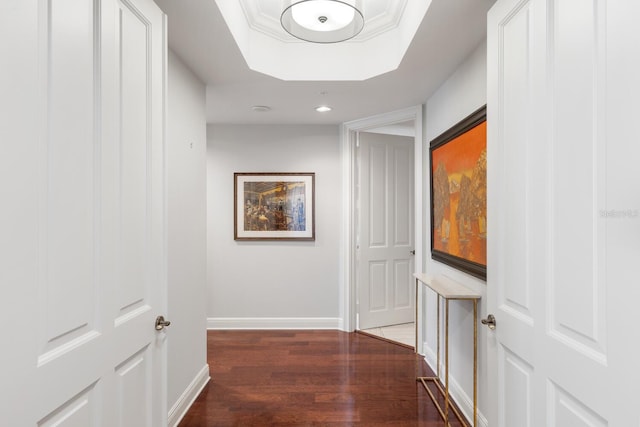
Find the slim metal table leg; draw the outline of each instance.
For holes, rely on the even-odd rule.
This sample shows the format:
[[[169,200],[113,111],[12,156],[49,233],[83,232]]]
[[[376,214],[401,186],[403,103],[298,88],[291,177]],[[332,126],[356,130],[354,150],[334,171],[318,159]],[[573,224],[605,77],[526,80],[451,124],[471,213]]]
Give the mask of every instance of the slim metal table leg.
[[[445,422],[448,427],[449,424],[449,299],[445,299]]]
[[[477,427],[477,392],[478,360],[478,341],[477,318],[477,306],[478,300],[474,298],[473,303],[474,344],[473,343],[474,350],[474,374],[473,385],[474,389],[473,391],[474,395],[473,406],[473,426]]]
[[[416,277],[415,284],[415,303],[414,301],[415,307],[415,321],[414,325],[415,329],[415,348],[414,346],[415,353],[418,353],[418,323],[419,319],[418,314],[419,314],[418,307],[418,296],[419,282],[417,278]]]

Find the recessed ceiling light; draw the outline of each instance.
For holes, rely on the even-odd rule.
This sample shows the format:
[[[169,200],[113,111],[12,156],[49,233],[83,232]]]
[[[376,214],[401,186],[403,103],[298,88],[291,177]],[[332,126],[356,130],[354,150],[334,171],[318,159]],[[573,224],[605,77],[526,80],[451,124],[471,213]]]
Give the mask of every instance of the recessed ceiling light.
[[[315,108],[316,111],[321,113],[328,112],[332,110],[333,109],[329,106],[322,105]]]
[[[250,108],[255,112],[267,112],[271,110],[271,107],[262,105],[255,105]]]

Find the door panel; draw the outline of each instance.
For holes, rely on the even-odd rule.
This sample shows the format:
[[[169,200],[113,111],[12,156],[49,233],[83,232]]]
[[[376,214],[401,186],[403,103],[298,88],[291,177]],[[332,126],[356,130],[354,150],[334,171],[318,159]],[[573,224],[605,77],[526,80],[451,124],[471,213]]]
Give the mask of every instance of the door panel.
[[[533,400],[534,370],[532,366],[512,352],[508,350],[506,346],[499,349],[498,363],[501,377],[504,379],[501,385],[504,392],[504,409],[500,414],[501,419],[499,425],[510,426],[535,427],[533,416],[533,408],[531,404]]]
[[[532,121],[534,105],[527,102],[528,92],[533,84],[531,72],[534,46],[530,31],[534,14],[534,5],[527,1],[515,14],[503,23],[504,43],[501,58],[504,62],[503,71],[504,81],[509,83],[509,87],[502,86],[504,125],[501,130],[503,140],[512,142],[500,146],[501,151],[497,153],[499,164],[504,166],[503,175],[510,177],[501,184],[501,194],[526,194],[531,188],[536,172],[531,151],[534,125]],[[534,284],[529,276],[533,269],[533,253],[527,249],[535,231],[535,216],[528,215],[532,208],[532,200],[528,197],[522,197],[501,206],[507,211],[498,210],[502,226],[499,237],[509,258],[502,257],[497,260],[500,264],[499,269],[505,275],[499,286],[499,303],[504,309],[522,320],[524,327],[533,325],[532,297]]]
[[[26,0],[2,6],[0,27],[13,29],[2,38],[14,41],[20,33],[24,42],[16,51],[0,47],[11,70],[12,82],[0,81],[1,87],[18,86],[3,98],[3,111],[24,103],[31,107],[18,110],[10,124],[3,126],[2,139],[13,144],[0,144],[1,157],[12,162],[3,166],[2,193],[10,210],[3,222],[0,258],[11,263],[31,274],[10,273],[7,299],[20,307],[2,324],[12,324],[8,347],[17,355],[0,357],[13,373],[1,376],[12,392],[2,395],[2,421],[12,425],[67,426],[156,426],[166,424],[164,337],[154,329],[154,317],[165,309],[164,210],[164,143],[163,126],[165,41],[163,15],[151,0],[137,0],[120,3],[115,0],[67,0],[45,1]],[[4,232],[7,226],[16,230],[10,235]]]
[[[144,305],[147,285],[144,266],[140,262],[147,263],[145,236],[148,232],[150,200],[145,196],[151,185],[148,167],[150,162],[149,156],[153,148],[153,142],[147,130],[148,108],[152,100],[147,83],[151,78],[147,64],[147,34],[150,24],[142,21],[128,3],[121,3],[119,10],[119,30],[120,38],[118,55],[121,59],[119,66],[121,78],[119,90],[122,112],[120,119],[121,136],[119,140],[116,169],[118,173],[115,177],[118,183],[116,202],[119,206],[119,215],[121,231],[118,244],[120,281],[118,279],[118,307],[120,317]]]
[[[375,261],[369,263],[369,288],[369,309],[372,311],[382,311],[387,309],[387,285],[386,281],[387,273],[387,265],[385,262]]]
[[[618,174],[633,180],[620,158],[611,154],[638,150],[634,144],[619,142],[636,134],[630,125],[622,124],[622,133],[607,122],[629,108],[638,110],[627,88],[628,81],[610,78],[611,73],[640,68],[640,53],[625,61],[611,61],[616,52],[629,51],[636,41],[616,33],[630,12],[639,17],[640,7],[629,2],[583,1],[498,0],[488,16],[489,200],[491,236],[488,284],[488,312],[495,313],[498,326],[489,347],[489,395],[499,396],[489,409],[489,422],[498,426],[524,425],[577,426],[632,425],[638,417],[620,401],[619,391],[628,386],[637,388],[638,375],[627,353],[635,354],[639,348],[637,340],[629,340],[625,327],[639,318],[619,277],[633,277],[639,267],[629,264],[610,269],[610,253],[624,242],[610,231],[623,224],[632,229],[639,229],[630,210],[617,223],[606,217],[611,201],[630,189],[610,185]],[[625,243],[625,249],[640,254],[639,240],[632,245]],[[617,103],[609,102],[614,92]]]
[[[413,139],[404,137],[366,133],[359,134],[360,183],[360,229],[358,270],[359,325],[361,329],[412,322],[415,316],[413,296],[413,257],[410,253],[413,248]]]
[[[150,348],[148,346],[134,354],[115,368],[116,382],[115,396],[117,396],[116,409],[116,415],[119,425],[144,426],[153,426],[150,408],[151,407],[140,402],[152,402],[152,392],[153,356]]]
[[[95,250],[99,242],[92,233],[95,222],[94,207],[95,203],[94,188],[98,178],[93,169],[96,130],[93,118],[95,113],[93,91],[95,69],[93,40],[95,26],[93,4],[84,4],[76,9],[69,1],[50,6],[46,12],[51,19],[42,23],[44,34],[50,38],[50,43],[41,43],[40,54],[44,62],[41,68],[41,85],[52,89],[43,94],[41,113],[46,124],[41,128],[41,139],[38,145],[38,157],[32,160],[38,169],[38,256],[38,294],[33,302],[38,304],[38,365],[43,366],[57,358],[65,358],[74,347],[84,345],[99,336],[96,326],[94,296],[97,290]],[[75,80],[64,69],[73,54],[77,55],[78,68]],[[76,102],[69,102],[68,92],[77,84],[81,91]],[[76,36],[82,39],[73,50],[69,45]],[[66,28],[69,21],[76,31],[70,33]],[[70,305],[68,295],[74,295],[77,301]]]
[[[100,284],[97,276],[101,241],[99,233],[93,233],[99,225],[99,170],[95,168],[100,141],[99,128],[95,119],[102,109],[95,89],[100,83],[100,48],[93,42],[100,37],[99,7],[91,2],[39,2],[39,45],[36,53],[39,59],[39,81],[40,98],[33,106],[39,106],[40,122],[35,161],[37,185],[37,214],[38,246],[33,258],[37,260],[38,292],[31,295],[37,317],[37,363],[31,367],[37,385],[38,416],[28,425],[51,423],[54,418],[70,426],[87,414],[84,402],[95,401],[95,394],[85,392],[95,388],[98,362],[104,330],[97,315]],[[75,372],[74,368],[84,357],[86,370]]]
[[[82,427],[96,424],[97,416],[96,411],[97,407],[96,396],[97,393],[95,383],[67,401],[61,407],[56,409],[52,414],[38,423],[38,427]]]
[[[406,259],[402,260],[394,260],[394,277],[393,284],[401,284],[409,277],[409,278],[413,276],[412,264],[409,260]],[[407,286],[400,286],[396,285],[394,288],[394,301],[396,309],[407,308],[411,309],[412,297],[413,293],[411,291],[411,287]]]
[[[383,248],[388,246],[388,235],[387,228],[388,224],[387,195],[386,178],[389,173],[388,166],[388,158],[387,147],[383,144],[370,146],[363,140],[367,138],[361,134],[360,139],[363,160],[362,164],[363,172],[368,178],[368,185],[367,190],[368,202],[366,206],[368,237],[369,247],[376,248]]]
[[[413,221],[414,212],[409,207],[413,207],[413,201],[414,197],[413,190],[413,176],[407,172],[407,167],[413,172],[413,162],[414,156],[412,148],[401,147],[394,148],[393,153],[394,168],[393,193],[393,198],[390,200],[393,205],[394,228],[393,237],[395,246],[412,247],[414,238]]]
[[[99,176],[93,169],[98,134],[94,117],[96,113],[94,90],[99,64],[94,60],[95,52],[94,41],[99,24],[92,2],[61,1],[48,3],[46,12],[49,18],[41,24],[50,43],[41,43],[40,57],[45,61],[42,67],[42,82],[49,90],[43,94],[43,113],[46,124],[43,128],[39,160],[39,229],[48,231],[40,235],[41,289],[41,348],[40,361],[49,360],[58,349],[57,356],[62,356],[61,346],[95,333],[94,309],[96,249],[99,242],[91,232],[95,224],[95,186]],[[75,295],[77,304],[68,304],[68,295]],[[69,73],[68,63],[75,63],[75,73]],[[78,94],[70,101],[69,93]]]
[[[572,395],[553,383],[549,383],[550,405],[550,420],[549,427],[573,426],[578,427],[606,427],[610,424],[604,419],[598,415],[583,403],[575,399]]]
[[[152,190],[152,183],[149,169],[154,142],[149,133],[147,124],[151,118],[148,108],[152,101],[148,83],[152,80],[151,71],[147,66],[147,52],[150,48],[147,41],[150,23],[142,21],[128,3],[121,3],[119,8],[118,31],[120,38],[118,49],[120,79],[119,84],[119,103],[122,107],[122,113],[119,117],[120,138],[118,143],[114,148],[114,173],[111,179],[116,187],[114,198],[110,202],[114,207],[119,222],[113,227],[119,229],[114,240],[117,256],[116,326],[120,327],[136,317],[147,313],[147,321],[152,321],[153,313],[149,313],[149,282],[151,278],[147,273],[149,262],[147,237],[151,231],[152,215],[151,198],[147,197],[147,193]]]
[[[593,213],[604,204],[605,152],[605,141],[601,132],[605,99],[601,93],[604,89],[602,78],[605,72],[605,33],[600,15],[605,13],[604,0],[599,0],[570,5],[560,1],[554,4],[553,36],[551,45],[552,55],[549,66],[554,70],[552,77],[553,96],[551,101],[556,115],[564,119],[553,121],[551,140],[551,153],[553,169],[551,226],[553,250],[556,258],[553,262],[549,299],[552,305],[550,310],[551,334],[574,348],[577,353],[588,354],[606,364],[604,339],[607,326],[604,317],[606,304],[604,283],[599,273],[602,269],[603,225]],[[566,169],[567,161],[580,165],[579,174]],[[575,102],[577,94],[581,102]]]

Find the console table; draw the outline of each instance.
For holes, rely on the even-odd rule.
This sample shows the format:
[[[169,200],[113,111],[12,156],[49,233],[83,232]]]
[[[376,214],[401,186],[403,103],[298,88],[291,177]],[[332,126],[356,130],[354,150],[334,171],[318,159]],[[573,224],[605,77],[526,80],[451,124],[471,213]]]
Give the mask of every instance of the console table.
[[[418,377],[416,380],[420,381],[434,403],[447,426],[449,426],[449,410],[450,406],[449,383],[449,302],[453,300],[468,300],[473,302],[473,385],[473,427],[477,427],[477,343],[478,339],[477,326],[477,308],[478,302],[481,298],[481,294],[477,293],[454,281],[444,276],[432,277],[422,274],[414,274],[416,281],[416,338],[415,347],[416,353],[418,348],[418,291],[421,283],[436,293],[438,297],[437,302],[437,373],[435,377]],[[444,390],[440,377],[440,304],[442,299],[445,303],[444,322],[445,347],[444,352]],[[427,385],[427,381],[433,382],[444,397],[445,404],[443,409],[432,392]],[[450,407],[462,425],[467,423],[454,405]]]

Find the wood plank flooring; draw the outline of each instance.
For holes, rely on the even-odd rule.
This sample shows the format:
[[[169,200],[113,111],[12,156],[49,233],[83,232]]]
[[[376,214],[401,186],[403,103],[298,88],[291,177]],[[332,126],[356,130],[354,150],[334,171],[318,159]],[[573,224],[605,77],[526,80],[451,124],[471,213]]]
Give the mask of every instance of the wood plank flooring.
[[[412,426],[434,427],[445,425],[427,394],[415,377],[433,375],[424,362],[410,349],[361,334],[336,331],[208,331],[208,358],[211,380],[178,426],[183,427],[228,426]],[[451,423],[452,427],[461,426],[456,421]]]

